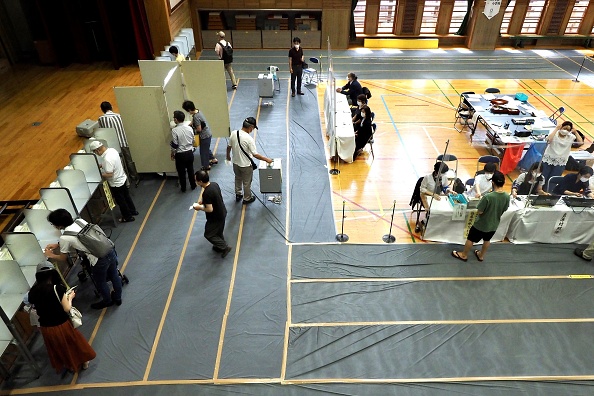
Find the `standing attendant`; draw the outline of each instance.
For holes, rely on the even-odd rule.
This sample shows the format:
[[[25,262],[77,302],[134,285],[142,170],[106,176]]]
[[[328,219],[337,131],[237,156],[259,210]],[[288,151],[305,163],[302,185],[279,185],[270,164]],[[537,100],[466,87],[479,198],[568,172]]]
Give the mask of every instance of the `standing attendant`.
[[[550,133],[546,139],[548,144],[542,158],[542,174],[546,185],[551,176],[561,176],[564,170],[570,155],[572,144],[575,141],[582,143],[583,139],[577,132],[570,121],[566,121],[559,125]]]
[[[98,118],[98,123],[101,128],[113,128],[116,132],[117,137],[121,148],[121,154],[123,158],[124,171],[125,171],[127,175],[133,182],[138,183],[139,177],[129,147],[126,134],[124,128],[122,119],[120,114],[113,112],[113,108],[110,102],[105,101],[101,103],[100,107],[104,114]]]
[[[291,75],[291,96],[295,97],[296,93],[299,95],[305,95],[302,91],[302,77],[304,57],[303,50],[300,46],[301,41],[299,37],[294,37],[292,41],[294,46],[289,50],[288,56],[289,60],[289,68]]]
[[[121,159],[117,151],[113,148],[107,148],[99,141],[93,141],[89,146],[90,150],[101,157],[104,161],[101,165],[101,174],[103,178],[107,180],[112,195],[116,203],[120,208],[122,216],[118,221],[122,223],[127,222],[131,222],[135,220],[134,216],[139,214],[136,209],[129,192],[127,184],[127,178],[122,165]]]
[[[170,143],[171,149],[171,159],[175,161],[176,168],[182,193],[186,191],[186,172],[192,190],[196,189],[196,184],[194,176],[194,169],[193,165],[194,159],[193,147],[194,137],[194,132],[190,126],[184,124],[185,116],[182,111],[176,110],[173,114],[173,120],[176,125],[172,130],[172,140]]]
[[[501,217],[509,206],[509,194],[502,190],[505,183],[505,176],[499,171],[495,171],[492,179],[493,191],[483,196],[477,207],[478,213],[478,217],[469,231],[463,251],[452,251],[451,255],[456,258],[463,261],[467,261],[469,252],[473,248],[473,244],[483,240],[482,250],[474,250],[475,255],[479,261],[483,261],[486,253],[490,245],[490,241],[497,229],[500,223]]]
[[[210,148],[212,137],[209,126],[203,114],[197,109],[192,101],[184,101],[181,107],[192,116],[192,121],[190,125],[194,131],[194,135],[199,135],[200,143],[200,157],[202,168],[202,170],[210,170],[210,165],[218,164],[218,160],[214,157]]]
[[[253,176],[252,157],[253,157],[272,164],[273,160],[257,153],[254,139],[249,135],[253,130],[257,129],[256,120],[252,117],[248,117],[243,121],[242,130],[232,131],[227,148],[226,157],[228,161],[233,161],[233,169],[235,176],[235,186],[236,202],[243,200],[243,204],[249,204],[255,201],[255,197],[251,191],[251,184]]]
[[[219,40],[215,46],[215,51],[217,54],[219,59],[224,61],[224,67],[228,74],[232,84],[232,89],[237,89],[237,82],[233,70],[232,65],[233,61],[233,57],[228,55],[224,48],[227,47],[231,47],[231,44],[225,40],[225,34],[222,30],[217,33]]]
[[[62,283],[59,275],[52,264],[46,263],[38,264],[36,275],[36,283],[28,293],[28,301],[35,306],[39,319],[40,328],[47,351],[51,365],[58,373],[65,369],[76,373],[81,369],[86,370],[89,366],[89,361],[96,357],[96,353],[79,330],[75,329],[70,321],[68,313],[72,306],[72,301],[75,296],[74,290],[66,294],[66,289]]]
[[[204,211],[206,216],[206,220],[204,236],[213,246],[213,250],[221,254],[222,259],[226,257],[232,249],[226,242],[223,236],[227,211],[224,203],[219,185],[217,183],[209,181],[209,175],[206,171],[202,170],[195,173],[196,183],[203,188],[202,198],[198,203],[193,205],[194,210],[199,211]]]

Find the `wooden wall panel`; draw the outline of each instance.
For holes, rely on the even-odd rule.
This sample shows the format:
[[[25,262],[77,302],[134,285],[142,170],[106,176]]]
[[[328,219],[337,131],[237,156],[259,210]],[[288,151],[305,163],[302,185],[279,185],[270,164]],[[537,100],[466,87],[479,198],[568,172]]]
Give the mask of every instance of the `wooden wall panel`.
[[[454,0],[445,0],[440,3],[440,7],[439,11],[437,24],[436,29],[436,34],[441,35],[448,35],[450,25],[453,11],[454,4]]]
[[[326,47],[326,41],[329,36],[330,42],[333,49],[347,49],[349,44],[349,34],[351,13],[350,8],[346,9],[323,9],[322,14],[322,48]]]
[[[584,17],[582,21],[578,30],[578,34],[587,35],[591,34],[592,29],[594,25],[594,2],[590,1],[588,6],[585,12]]]
[[[508,34],[513,35],[520,34],[522,27],[523,23],[525,19],[529,3],[529,0],[517,0],[513,11],[508,30]]]
[[[485,6],[485,1],[474,2],[472,11],[472,15],[469,21],[466,43],[467,47],[472,50],[492,50],[496,48],[498,39],[499,38],[501,25],[504,13],[502,9],[495,17],[488,19],[483,13]]]
[[[366,9],[364,29],[364,34],[369,35],[373,35],[377,34],[379,17],[379,1],[378,4],[367,4]]]
[[[144,0],[145,7],[153,46],[155,52],[155,56],[160,55],[160,51],[164,48],[164,46],[169,44],[172,38],[170,30],[169,15],[169,3],[165,0]]]
[[[172,37],[176,36],[180,29],[192,26],[191,22],[190,7],[190,0],[185,0],[170,16],[170,33]]]

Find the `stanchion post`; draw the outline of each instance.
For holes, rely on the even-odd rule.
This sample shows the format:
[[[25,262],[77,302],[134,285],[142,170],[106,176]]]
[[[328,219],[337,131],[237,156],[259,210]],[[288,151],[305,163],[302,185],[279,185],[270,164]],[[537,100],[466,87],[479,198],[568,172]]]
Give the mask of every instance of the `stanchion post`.
[[[341,225],[341,233],[337,234],[336,236],[336,240],[340,242],[347,242],[349,239],[348,234],[347,236],[344,232],[345,209],[345,201],[343,200],[342,218]]]
[[[579,69],[575,79],[571,81],[577,82],[581,82],[578,79],[584,64],[585,60],[586,60],[586,56],[585,55],[582,61],[581,65]]]
[[[383,236],[382,238],[383,242],[388,243],[394,243],[396,239],[391,233],[395,211],[396,200],[395,199],[393,203],[393,207],[392,214],[390,224],[389,233]]]
[[[337,164],[339,163],[340,159],[338,155],[337,149],[338,143],[336,136],[335,138],[335,149],[333,157],[335,159],[331,162],[333,162],[333,167],[334,168],[330,169],[329,174],[333,175],[337,175],[340,174],[340,170],[338,169]]]

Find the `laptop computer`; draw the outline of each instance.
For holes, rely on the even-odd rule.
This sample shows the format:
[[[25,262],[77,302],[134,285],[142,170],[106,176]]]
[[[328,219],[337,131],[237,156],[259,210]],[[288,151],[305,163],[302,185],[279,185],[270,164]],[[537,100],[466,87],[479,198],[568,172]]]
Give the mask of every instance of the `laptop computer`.
[[[567,206],[572,207],[590,207],[594,206],[594,199],[587,198],[583,197],[579,197],[563,196],[563,200]]]
[[[546,206],[551,207],[557,204],[558,203],[561,196],[557,195],[531,195],[527,197],[529,201],[532,206]]]

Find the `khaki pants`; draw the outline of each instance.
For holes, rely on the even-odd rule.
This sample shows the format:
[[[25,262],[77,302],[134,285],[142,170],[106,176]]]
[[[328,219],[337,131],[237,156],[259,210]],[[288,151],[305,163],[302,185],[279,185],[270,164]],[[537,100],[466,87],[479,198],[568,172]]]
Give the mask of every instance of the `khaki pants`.
[[[251,166],[244,167],[240,167],[236,164],[233,164],[233,169],[235,176],[235,195],[243,195],[243,199],[245,201],[252,199],[251,186],[253,175],[253,170]],[[242,187],[243,189],[243,194],[242,193]]]
[[[224,65],[225,69],[227,72],[232,83],[232,86],[237,86],[237,82],[233,71],[232,64],[230,63]]]

